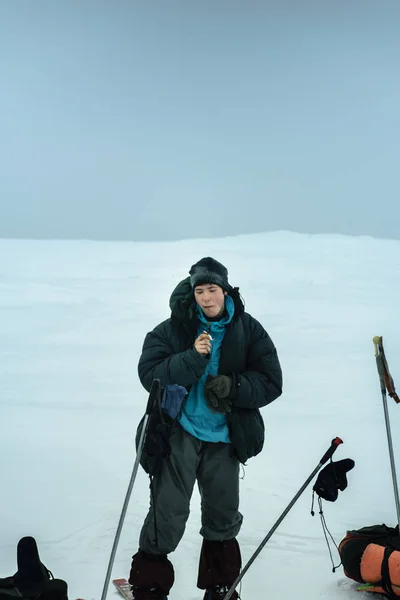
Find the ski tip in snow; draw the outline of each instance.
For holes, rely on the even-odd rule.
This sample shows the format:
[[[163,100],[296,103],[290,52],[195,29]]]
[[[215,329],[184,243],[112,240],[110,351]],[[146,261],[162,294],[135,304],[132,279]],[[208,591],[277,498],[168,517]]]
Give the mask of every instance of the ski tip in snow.
[[[112,580],[112,582],[117,589],[120,594],[126,599],[124,600],[133,600],[133,595],[131,591],[131,587],[127,579],[125,578],[120,578]],[[80,598],[75,599],[78,600],[84,600],[86,599]]]
[[[131,591],[131,587],[127,579],[125,578],[120,578],[118,579],[114,579],[112,582],[123,597],[127,600],[133,600],[133,596]]]

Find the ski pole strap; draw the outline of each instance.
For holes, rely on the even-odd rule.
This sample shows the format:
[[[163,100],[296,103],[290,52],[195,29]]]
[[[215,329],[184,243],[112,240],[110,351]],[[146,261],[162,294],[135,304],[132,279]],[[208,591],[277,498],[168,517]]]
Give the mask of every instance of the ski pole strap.
[[[395,547],[386,546],[384,551],[384,555],[381,567],[381,576],[382,574],[381,586],[390,599],[395,600],[400,597],[394,591],[390,576],[389,563],[389,559],[391,554],[395,551]]]
[[[153,379],[152,385],[150,391],[145,414],[147,415],[151,415],[154,406],[156,402],[156,401],[161,400],[161,389],[160,380],[158,379]]]
[[[330,447],[325,453],[321,459],[319,464],[322,465],[326,463],[332,456],[333,454],[336,450],[339,445],[343,443],[342,439],[338,437],[337,437],[333,439]]]
[[[383,345],[382,336],[374,336],[373,341],[375,349],[375,354],[378,372],[380,380],[382,392],[387,391],[390,397],[394,399],[396,403],[400,403],[400,399],[396,392],[394,382],[390,372]]]

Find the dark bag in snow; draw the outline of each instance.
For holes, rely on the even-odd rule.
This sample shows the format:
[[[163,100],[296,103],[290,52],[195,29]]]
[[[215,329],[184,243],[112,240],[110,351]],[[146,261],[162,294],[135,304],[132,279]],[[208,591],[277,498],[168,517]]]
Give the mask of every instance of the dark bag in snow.
[[[54,578],[52,573],[45,566],[40,560],[36,542],[33,537],[27,536],[20,539],[17,546],[17,564],[18,570],[13,576],[0,579],[0,600],[10,600],[17,598],[29,600],[68,600],[68,588],[67,583],[63,580]]]

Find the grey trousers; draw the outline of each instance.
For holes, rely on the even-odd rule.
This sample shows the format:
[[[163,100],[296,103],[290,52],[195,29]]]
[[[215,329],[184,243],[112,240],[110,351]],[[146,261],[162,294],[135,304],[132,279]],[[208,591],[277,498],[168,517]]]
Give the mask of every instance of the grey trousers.
[[[154,554],[169,554],[175,550],[183,536],[190,511],[190,499],[197,479],[201,500],[201,525],[200,533],[206,540],[221,541],[235,538],[239,532],[243,518],[239,510],[239,461],[229,455],[229,444],[204,442],[192,436],[177,424],[170,438],[172,451],[170,457],[164,461],[160,470],[153,481],[153,492],[150,501],[150,508],[139,536],[139,546],[141,550]],[[154,508],[157,517],[154,521]],[[157,525],[157,537],[154,531]]]

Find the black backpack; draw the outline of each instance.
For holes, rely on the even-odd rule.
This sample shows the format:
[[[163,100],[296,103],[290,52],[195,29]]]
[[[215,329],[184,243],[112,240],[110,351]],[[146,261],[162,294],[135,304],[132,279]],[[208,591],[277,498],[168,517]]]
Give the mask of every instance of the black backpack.
[[[0,600],[11,600],[15,599],[32,600],[68,600],[68,587],[66,582],[61,579],[55,579],[51,573],[40,560],[36,542],[33,537],[27,536],[20,539],[17,546],[17,572],[12,576],[0,579]]]

